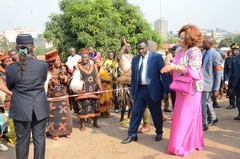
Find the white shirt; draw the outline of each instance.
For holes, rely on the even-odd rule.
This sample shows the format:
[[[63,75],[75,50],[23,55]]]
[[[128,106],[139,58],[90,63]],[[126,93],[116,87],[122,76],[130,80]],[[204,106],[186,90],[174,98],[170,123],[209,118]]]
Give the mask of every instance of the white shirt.
[[[77,65],[78,60],[82,59],[81,58],[81,56],[77,54],[73,55],[75,56],[69,56],[66,64],[68,65],[71,70],[73,70],[73,68],[76,64]]]
[[[139,66],[139,70],[140,68],[140,66],[143,59],[143,70],[141,79],[142,83],[143,84],[147,84],[146,78],[147,76],[147,63],[148,59],[149,51],[148,51],[144,58],[140,57]]]

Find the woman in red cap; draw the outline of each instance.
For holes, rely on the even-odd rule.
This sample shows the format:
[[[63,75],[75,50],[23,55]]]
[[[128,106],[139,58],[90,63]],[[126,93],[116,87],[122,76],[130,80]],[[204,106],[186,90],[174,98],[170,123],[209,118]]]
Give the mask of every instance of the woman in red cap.
[[[71,113],[68,100],[68,86],[67,86],[72,73],[70,69],[66,65],[62,64],[60,58],[58,54],[58,50],[54,50],[45,54],[45,58],[48,64],[48,75],[47,79],[45,83],[45,91],[47,91],[47,95],[49,99],[50,113],[48,120],[48,122],[49,134],[52,135],[53,139],[58,140],[60,135],[64,135],[68,138],[69,138],[72,132],[72,122]]]
[[[97,128],[101,128],[100,127],[97,122],[97,119],[100,114],[99,109],[98,101],[99,97],[95,92],[99,90],[102,91],[102,88],[100,78],[98,72],[97,66],[93,64],[90,64],[90,59],[88,50],[82,50],[81,52],[81,56],[82,62],[75,66],[75,70],[80,70],[81,74],[80,77],[83,81],[84,83],[83,89],[75,93],[82,93],[74,99],[78,102],[75,106],[74,110],[77,116],[80,120],[80,129],[81,131],[85,131],[85,120],[89,118],[89,117],[93,119],[93,126]]]
[[[0,53],[0,62],[1,60],[0,69],[0,80],[4,83],[6,83],[6,69],[5,71],[6,67],[10,64],[10,58],[7,52],[5,51],[1,52]],[[8,107],[7,109],[9,108],[10,104],[11,97],[10,95],[6,95],[6,97],[4,101],[5,108]]]

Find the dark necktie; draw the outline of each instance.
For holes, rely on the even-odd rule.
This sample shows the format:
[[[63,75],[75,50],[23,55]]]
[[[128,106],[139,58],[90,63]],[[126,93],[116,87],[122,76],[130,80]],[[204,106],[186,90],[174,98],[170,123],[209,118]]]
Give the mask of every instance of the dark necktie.
[[[205,59],[208,53],[207,50],[202,58],[202,65],[203,65],[206,59]]]
[[[142,82],[142,78],[143,68],[143,64],[144,56],[142,56],[142,59],[139,70],[139,83],[141,86]]]

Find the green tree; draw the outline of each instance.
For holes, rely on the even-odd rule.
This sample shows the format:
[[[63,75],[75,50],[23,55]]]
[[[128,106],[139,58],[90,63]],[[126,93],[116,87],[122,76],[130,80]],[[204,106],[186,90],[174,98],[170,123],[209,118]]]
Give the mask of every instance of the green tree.
[[[234,42],[233,38],[229,37],[228,38],[221,40],[218,46],[218,48],[225,47],[230,47],[230,45]]]
[[[235,37],[234,37],[233,41],[236,42],[240,44],[240,35]]]
[[[53,42],[54,46],[58,49],[63,59],[66,60],[67,56],[67,49],[70,47],[75,47],[78,51],[89,46],[93,46],[97,50],[101,51],[104,57],[106,57],[108,51],[118,52],[120,45],[120,40],[122,36],[125,36],[127,41],[132,45],[133,54],[137,52],[135,46],[138,40],[143,39],[152,40],[156,41],[159,45],[162,43],[162,39],[157,32],[152,30],[150,24],[144,19],[139,7],[130,4],[125,0],[63,0],[59,3],[62,14],[51,14],[50,19],[46,24],[46,29],[44,33],[44,38],[49,42]]]
[[[172,37],[168,39],[166,43],[170,44],[177,43],[178,42],[178,38],[174,38]]]
[[[4,51],[3,50],[9,51],[15,49],[15,43],[13,42],[9,42],[7,38],[3,37],[4,38],[0,39],[0,51]]]
[[[49,48],[40,47],[36,47],[36,51],[35,49],[34,53],[36,56],[40,55],[44,55],[46,53],[55,49],[57,48],[53,47]]]

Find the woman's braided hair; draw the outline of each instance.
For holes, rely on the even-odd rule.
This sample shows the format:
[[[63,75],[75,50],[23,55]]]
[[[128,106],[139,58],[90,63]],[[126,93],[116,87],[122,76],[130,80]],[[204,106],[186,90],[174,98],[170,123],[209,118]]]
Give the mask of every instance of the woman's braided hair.
[[[34,49],[34,45],[32,44],[17,44],[16,47],[17,50],[22,49],[27,49],[27,53],[22,52],[18,54],[20,55],[19,56],[18,67],[21,72],[21,78],[22,78],[26,69],[27,61],[27,54],[29,53],[33,53]]]

